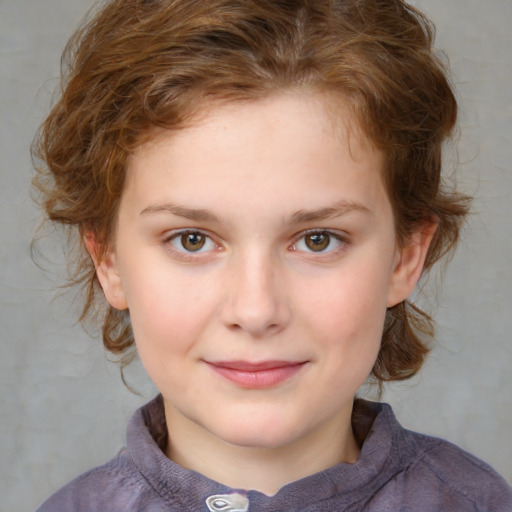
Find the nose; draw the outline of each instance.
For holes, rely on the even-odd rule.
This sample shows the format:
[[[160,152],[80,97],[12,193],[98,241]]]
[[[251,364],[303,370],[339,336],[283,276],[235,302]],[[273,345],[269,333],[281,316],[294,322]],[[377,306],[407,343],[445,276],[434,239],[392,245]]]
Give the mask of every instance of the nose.
[[[242,331],[255,338],[263,338],[274,335],[281,331],[288,325],[291,315],[290,307],[286,298],[286,291],[281,279],[278,266],[271,256],[248,254],[239,258],[232,264],[225,282],[225,297],[220,315],[225,326],[232,330]]]

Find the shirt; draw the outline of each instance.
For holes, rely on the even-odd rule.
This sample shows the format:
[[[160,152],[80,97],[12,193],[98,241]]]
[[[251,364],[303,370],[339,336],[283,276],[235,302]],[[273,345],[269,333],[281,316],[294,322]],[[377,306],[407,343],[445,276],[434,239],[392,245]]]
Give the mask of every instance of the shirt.
[[[278,512],[282,511],[321,512],[406,512],[445,512],[512,512],[512,495],[510,487],[491,467],[447,441],[412,432],[401,427],[388,404],[355,400],[353,416],[353,428],[356,438],[362,447],[358,460],[353,464],[343,463],[286,485],[273,497],[254,490],[232,489],[193,471],[180,467],[165,456],[168,435],[162,397],[158,396],[135,413],[127,426],[127,446],[113,460],[78,477],[47,500],[36,512],[163,512]]]

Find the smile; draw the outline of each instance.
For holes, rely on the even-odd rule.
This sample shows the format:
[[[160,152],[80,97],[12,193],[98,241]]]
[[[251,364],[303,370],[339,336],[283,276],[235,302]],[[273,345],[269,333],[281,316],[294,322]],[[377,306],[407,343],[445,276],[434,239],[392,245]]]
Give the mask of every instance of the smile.
[[[276,386],[288,380],[301,370],[307,361],[300,362],[278,361],[265,361],[258,363],[254,363],[243,361],[222,361],[220,362],[206,362],[209,367],[219,375],[243,388],[256,389],[262,389]]]

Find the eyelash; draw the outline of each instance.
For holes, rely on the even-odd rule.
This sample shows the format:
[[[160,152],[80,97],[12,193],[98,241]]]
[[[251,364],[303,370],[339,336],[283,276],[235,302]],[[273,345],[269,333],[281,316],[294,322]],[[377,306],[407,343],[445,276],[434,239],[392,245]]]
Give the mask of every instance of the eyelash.
[[[322,229],[313,229],[300,233],[300,234],[292,245],[290,250],[295,251],[300,250],[310,255],[325,256],[338,254],[341,251],[349,244],[348,236],[328,230]],[[328,239],[327,246],[323,249],[318,251],[310,250],[297,249],[297,245],[301,242],[307,245],[306,238],[316,236],[326,236]],[[338,244],[335,248],[327,249],[332,245],[333,241]],[[319,247],[322,243],[318,243]]]
[[[309,255],[316,255],[320,257],[325,257],[329,255],[334,255],[343,250],[350,243],[347,236],[329,230],[321,229],[311,229],[300,233],[295,237],[295,241],[289,246],[289,250],[293,252],[299,251]],[[213,250],[221,248],[220,244],[215,241],[211,235],[203,231],[196,229],[186,229],[172,233],[163,240],[163,244],[182,259],[192,260],[197,258],[204,253],[209,253]],[[324,236],[328,238],[326,247],[318,251],[309,248],[310,250],[296,248],[301,242],[307,245],[306,238],[315,236]],[[187,250],[180,241],[183,242],[185,236],[192,236],[203,237],[203,242],[197,251]],[[177,240],[181,247],[177,247],[172,243]],[[336,247],[329,249],[334,241],[337,245]],[[319,248],[322,241],[318,241]],[[207,248],[203,249],[206,244]]]
[[[173,232],[162,241],[170,250],[184,259],[188,259],[197,258],[199,255],[219,248],[221,246],[215,242],[212,236],[200,230],[194,229],[186,229],[181,231]],[[199,248],[199,250],[195,251],[187,250],[183,245],[183,243],[180,244],[182,248],[176,247],[173,243],[174,241],[183,242],[184,237],[189,236],[203,237],[203,243]],[[202,249],[206,245],[208,249]],[[209,247],[210,243],[214,247]]]

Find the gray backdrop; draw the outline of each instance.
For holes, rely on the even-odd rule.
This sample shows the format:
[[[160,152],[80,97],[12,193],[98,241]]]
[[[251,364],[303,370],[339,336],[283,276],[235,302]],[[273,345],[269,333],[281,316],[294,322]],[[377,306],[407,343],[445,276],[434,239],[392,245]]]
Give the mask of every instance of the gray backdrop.
[[[156,392],[137,364],[128,373],[129,380],[143,395],[135,397],[122,386],[116,366],[108,362],[99,342],[84,334],[74,322],[74,307],[68,297],[53,300],[55,285],[65,272],[57,236],[45,239],[41,245],[49,259],[42,262],[44,272],[31,262],[29,243],[40,217],[29,196],[30,167],[29,146],[35,130],[47,110],[58,72],[61,49],[92,0],[0,0],[0,340],[1,344],[0,369],[0,512],[29,512],[51,492],[77,474],[114,456],[123,444],[125,423],[134,408]],[[511,0],[417,0],[419,4],[438,25],[437,45],[449,54],[462,108],[458,152],[450,155],[458,160],[459,184],[464,191],[476,194],[475,211],[458,253],[445,273],[442,287],[430,302],[438,322],[437,346],[423,372],[414,381],[390,388],[384,398],[393,404],[402,422],[408,427],[445,437],[489,461],[512,483],[512,386],[510,377],[512,314],[512,204],[512,30],[512,4]],[[434,289],[440,279],[434,278],[429,287]]]

